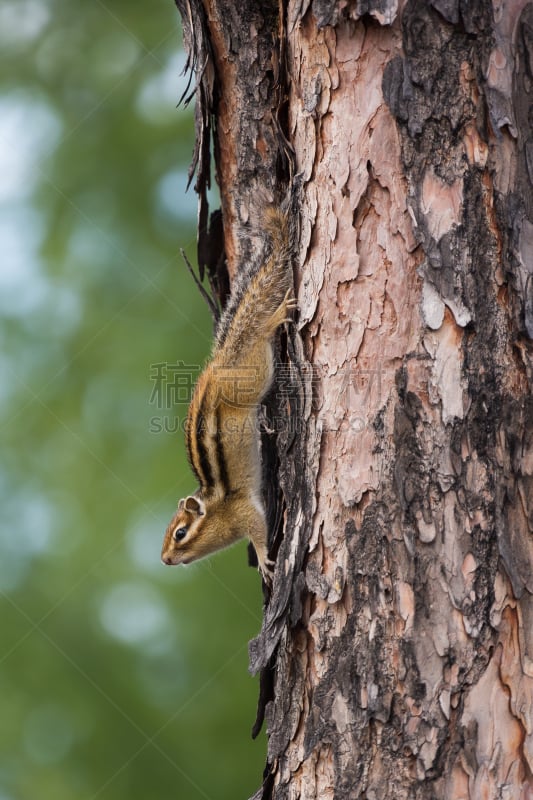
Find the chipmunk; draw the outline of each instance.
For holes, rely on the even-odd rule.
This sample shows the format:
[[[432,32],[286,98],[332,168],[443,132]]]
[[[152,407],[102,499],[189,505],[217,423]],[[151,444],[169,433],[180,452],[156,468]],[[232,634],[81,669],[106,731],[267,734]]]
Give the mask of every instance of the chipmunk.
[[[170,565],[187,564],[228,546],[245,537],[253,543],[263,579],[270,584],[273,570],[267,551],[267,526],[262,500],[258,426],[257,419],[259,405],[271,385],[274,370],[272,342],[278,327],[289,320],[289,312],[296,307],[293,291],[291,226],[288,212],[272,206],[265,209],[260,237],[268,242],[265,260],[248,268],[239,274],[217,329],[212,357],[196,383],[188,413],[186,431],[186,446],[190,465],[200,485],[196,492],[181,500],[166,530],[161,557],[163,563]]]

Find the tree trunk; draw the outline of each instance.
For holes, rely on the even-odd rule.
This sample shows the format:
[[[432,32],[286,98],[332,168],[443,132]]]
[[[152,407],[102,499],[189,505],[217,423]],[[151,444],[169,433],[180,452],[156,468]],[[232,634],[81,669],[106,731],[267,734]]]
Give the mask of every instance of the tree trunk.
[[[272,515],[272,549],[278,556],[272,596],[266,598],[263,628],[250,649],[251,669],[262,672],[259,723],[266,707],[268,750],[264,781],[255,798],[374,798],[533,799],[533,417],[531,356],[533,332],[533,3],[450,0],[428,2],[292,0],[287,5],[221,0],[179,0],[188,51],[196,68],[197,184],[200,200],[199,258],[223,300],[225,283],[214,224],[206,235],[210,141],[222,200],[223,239],[229,276],[233,276],[249,247],[235,235],[253,202],[252,182],[272,189],[288,182],[291,170],[300,175],[300,236],[296,277],[300,321],[280,352],[286,359],[269,405],[270,421],[290,418],[276,437],[264,435],[265,483]]]

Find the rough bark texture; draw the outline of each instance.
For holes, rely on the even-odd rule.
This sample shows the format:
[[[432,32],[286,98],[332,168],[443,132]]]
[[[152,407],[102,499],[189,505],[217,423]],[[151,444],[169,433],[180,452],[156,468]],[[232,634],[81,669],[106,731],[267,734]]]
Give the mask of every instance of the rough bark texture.
[[[285,5],[217,0],[179,0],[188,46],[197,69],[198,184],[202,220],[207,221],[205,186],[212,130],[222,204],[227,265],[231,276],[246,251],[235,233],[254,202],[252,186],[262,182],[271,189],[288,180],[291,167],[301,175],[301,235],[297,276],[300,331],[281,343],[287,364],[269,404],[268,421],[291,418],[278,437],[265,437],[265,471],[277,564],[272,596],[266,599],[263,628],[250,649],[251,668],[262,672],[259,722],[266,706],[268,750],[264,781],[255,798],[373,798],[533,799],[533,413],[532,386],[533,290],[533,3],[446,0],[428,2],[291,0]],[[209,266],[209,244],[200,228],[201,263]]]

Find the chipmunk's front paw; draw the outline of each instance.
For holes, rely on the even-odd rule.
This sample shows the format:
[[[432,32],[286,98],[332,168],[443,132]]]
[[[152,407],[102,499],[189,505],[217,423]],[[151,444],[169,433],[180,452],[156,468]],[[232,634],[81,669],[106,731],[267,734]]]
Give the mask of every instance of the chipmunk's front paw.
[[[275,562],[267,558],[265,558],[263,562],[259,564],[258,568],[260,572],[265,583],[271,588],[273,580],[275,566]]]

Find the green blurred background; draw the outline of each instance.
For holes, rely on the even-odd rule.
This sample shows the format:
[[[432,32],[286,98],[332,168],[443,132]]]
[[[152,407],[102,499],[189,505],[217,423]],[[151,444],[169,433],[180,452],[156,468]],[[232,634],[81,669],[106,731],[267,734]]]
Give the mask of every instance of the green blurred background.
[[[154,381],[157,363],[201,365],[210,347],[212,321],[177,252],[182,245],[194,258],[196,201],[193,192],[185,194],[186,174],[193,148],[193,111],[175,107],[186,84],[178,14],[171,0],[132,3],[128,0],[0,0],[0,312],[1,316],[0,407],[3,458],[0,473],[0,697],[0,800],[98,800],[185,798],[248,798],[259,785],[265,752],[264,740],[250,741],[258,688],[247,672],[247,642],[260,628],[261,592],[258,574],[246,566],[246,544],[187,568],[166,568],[158,561],[163,533],[178,498],[196,487],[186,463],[182,434],[171,432],[187,405],[165,408],[166,394]]]

